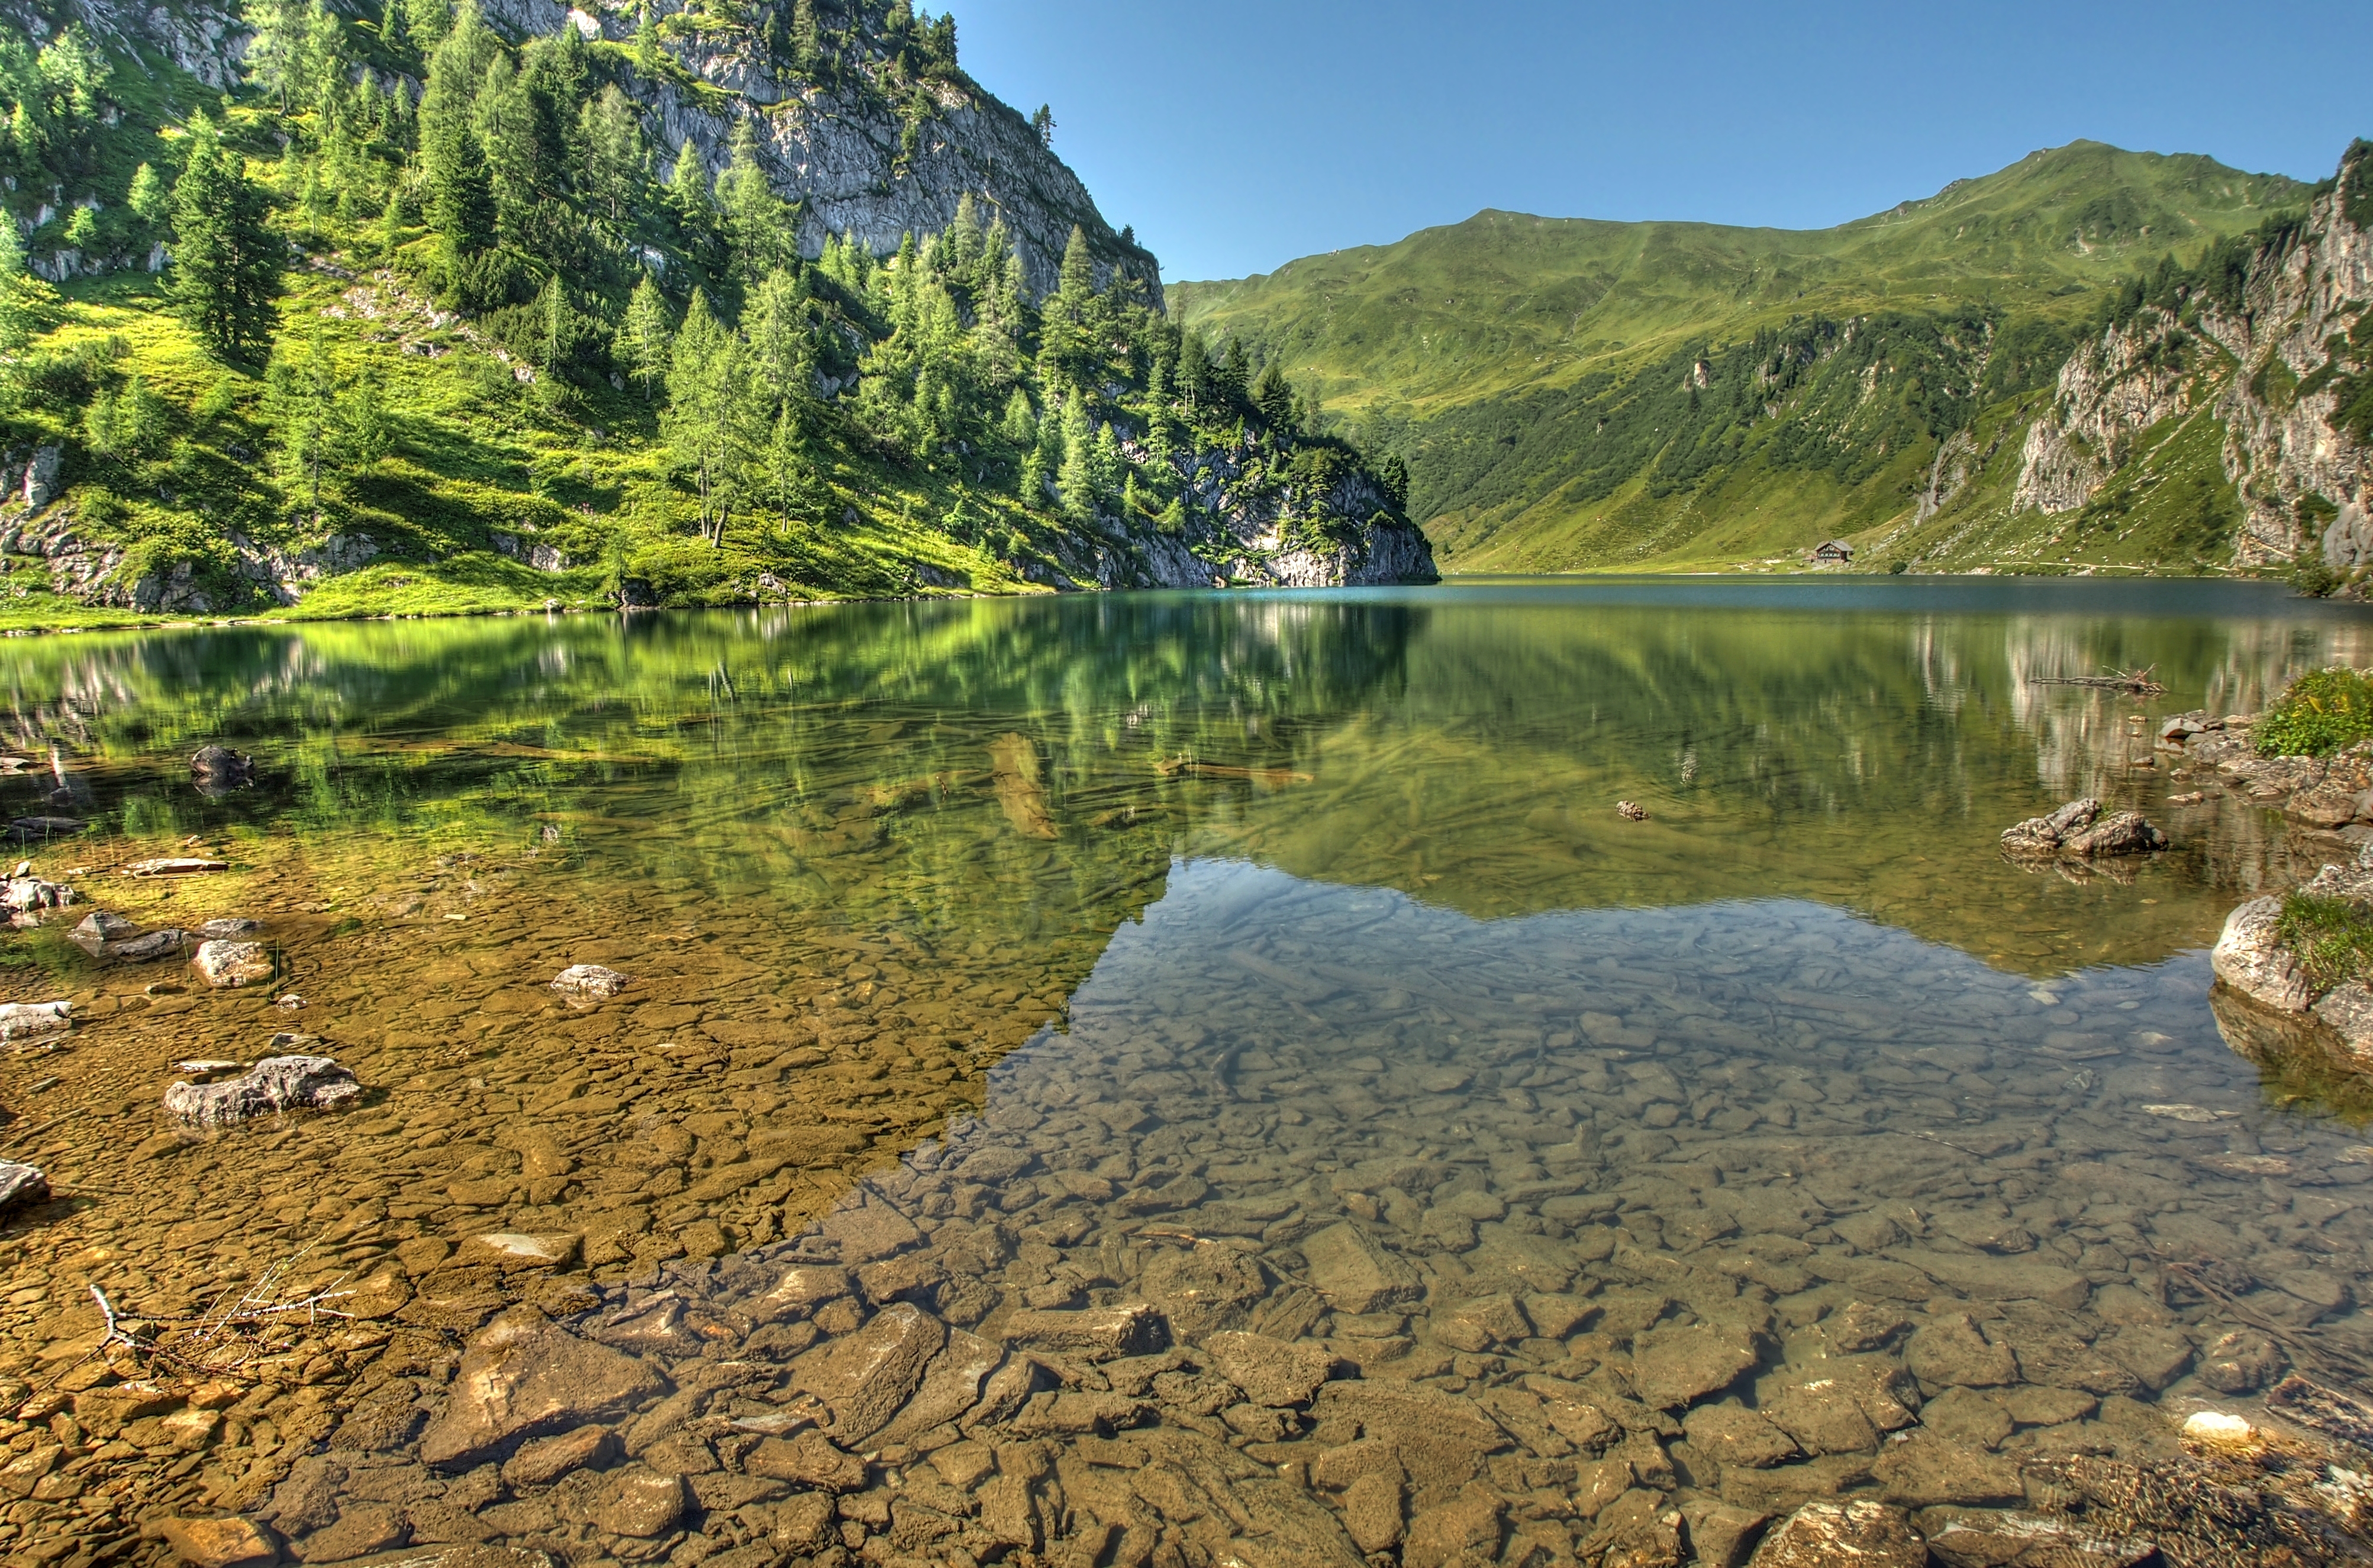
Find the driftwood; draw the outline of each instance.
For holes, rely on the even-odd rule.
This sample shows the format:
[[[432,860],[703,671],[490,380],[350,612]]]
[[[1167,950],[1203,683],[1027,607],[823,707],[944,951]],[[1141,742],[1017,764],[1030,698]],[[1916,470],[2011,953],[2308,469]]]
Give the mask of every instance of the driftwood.
[[[2132,696],[2147,696],[2163,695],[2167,687],[2155,680],[2156,664],[2131,671],[2110,670],[2100,675],[2087,676],[2031,677],[2030,685],[2076,686],[2121,691]]]

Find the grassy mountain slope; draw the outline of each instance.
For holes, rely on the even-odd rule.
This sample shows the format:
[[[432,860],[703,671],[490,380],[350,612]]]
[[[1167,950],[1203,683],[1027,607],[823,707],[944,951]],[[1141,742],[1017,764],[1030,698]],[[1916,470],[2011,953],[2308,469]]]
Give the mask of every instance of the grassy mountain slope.
[[[1797,555],[1819,537],[1872,531],[1916,508],[1943,437],[1993,419],[1997,427],[2050,379],[2116,281],[2305,205],[2309,188],[2279,176],[2247,175],[2199,157],[2161,157],[2079,141],[1860,221],[1817,232],[1547,219],[1492,212],[1389,245],[1309,258],[1241,283],[1170,285],[1173,312],[1210,333],[1242,336],[1325,401],[1330,415],[1400,450],[1411,471],[1411,507],[1454,570],[1748,565]]]

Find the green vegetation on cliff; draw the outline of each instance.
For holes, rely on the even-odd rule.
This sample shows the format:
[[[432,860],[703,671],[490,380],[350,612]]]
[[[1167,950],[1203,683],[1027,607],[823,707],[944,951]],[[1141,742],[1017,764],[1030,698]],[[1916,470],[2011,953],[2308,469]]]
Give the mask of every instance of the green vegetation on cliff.
[[[2053,547],[2060,522],[2010,515],[2025,419],[2081,337],[2119,309],[2127,283],[2175,257],[2231,256],[2225,240],[2305,207],[2309,188],[2281,177],[2244,175],[2200,157],[2159,157],[2080,141],[1860,221],[1817,232],[1545,219],[1495,212],[1388,245],[1314,257],[1242,283],[1171,285],[1173,310],[1213,335],[1240,337],[1325,403],[1329,416],[1407,460],[1412,508],[1455,570],[1737,565],[1795,557],[1819,538],[1914,525],[1881,554],[1946,565],[1992,564],[2024,550],[2030,568],[2117,556]],[[2153,496],[2148,528],[2085,526],[2137,559],[2189,565],[2216,553],[2232,509],[2214,495]],[[1952,534],[1913,535],[1956,491]]]
[[[1267,497],[1290,546],[1361,528],[1373,518],[1337,515],[1358,454],[1314,429],[1284,384],[1180,333],[1163,315],[1151,261],[1124,235],[1111,263],[1075,228],[1053,291],[1036,298],[1004,219],[964,198],[944,232],[912,234],[888,257],[837,237],[807,260],[745,113],[719,170],[692,139],[661,145],[662,97],[711,105],[730,95],[686,72],[668,45],[735,30],[790,84],[883,96],[915,142],[961,78],[952,21],[865,0],[797,7],[794,27],[681,11],[628,44],[586,38],[576,26],[513,41],[463,0],[403,0],[378,24],[297,0],[249,0],[246,90],[217,97],[160,59],[100,46],[72,22],[29,45],[0,39],[0,158],[15,193],[0,202],[0,451],[8,481],[54,461],[53,503],[0,515],[0,620],[96,622],[139,613],[431,613],[610,602],[693,603],[1070,582],[1141,532],[1187,537],[1186,459],[1222,448],[1246,470],[1234,498]],[[27,275],[27,252],[47,259],[55,285]]]

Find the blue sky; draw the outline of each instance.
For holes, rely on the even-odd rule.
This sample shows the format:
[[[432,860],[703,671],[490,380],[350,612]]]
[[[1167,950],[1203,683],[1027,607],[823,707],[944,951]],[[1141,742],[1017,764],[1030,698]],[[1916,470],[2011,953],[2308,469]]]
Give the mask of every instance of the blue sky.
[[[2254,4],[1794,5],[1415,4],[1410,0],[1206,0],[1192,6],[1078,0],[953,0],[963,64],[977,80],[1026,114],[1043,101],[1056,112],[1056,149],[1082,177],[1113,224],[1132,223],[1173,279],[1234,277],[1321,251],[1392,240],[1493,206],[1551,216],[1821,227],[1867,214],[2082,136],[2160,152],[2204,152],[2244,170],[2326,178],[2352,135],[2373,135],[2373,97],[2363,91],[2363,62],[2373,55],[2373,5],[2256,0]]]

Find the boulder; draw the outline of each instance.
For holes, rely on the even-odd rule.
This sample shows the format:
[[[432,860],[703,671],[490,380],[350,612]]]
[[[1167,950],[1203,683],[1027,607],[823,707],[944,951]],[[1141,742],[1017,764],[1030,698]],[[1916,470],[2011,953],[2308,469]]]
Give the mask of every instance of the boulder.
[[[2212,954],[2212,967],[2219,982],[2262,1006],[2285,1012],[2305,1012],[2316,999],[2316,989],[2275,932],[2282,910],[2282,898],[2268,895],[2244,903],[2229,913]]]
[[[1413,1267],[1380,1245],[1367,1231],[1350,1222],[1341,1222],[1318,1232],[1301,1242],[1309,1281],[1336,1312],[1361,1315],[1377,1312],[1393,1305],[1420,1298],[1423,1287]]]
[[[96,956],[126,963],[146,963],[179,954],[192,943],[189,932],[169,928],[127,940],[88,944]]]
[[[791,1363],[789,1387],[814,1395],[832,1413],[830,1434],[843,1445],[857,1446],[887,1426],[920,1384],[925,1367],[945,1343],[945,1326],[913,1305],[900,1301],[877,1314],[855,1333],[813,1349]]]
[[[969,1412],[980,1401],[983,1381],[998,1369],[1006,1353],[1002,1346],[963,1330],[951,1330],[945,1346],[926,1367],[919,1387],[881,1436],[883,1443],[907,1443]]]
[[[545,1486],[577,1469],[597,1469],[616,1457],[621,1450],[616,1434],[605,1426],[590,1423],[569,1432],[523,1444],[501,1469],[502,1477],[514,1487]]]
[[[2101,813],[2101,803],[2097,800],[2086,798],[2065,803],[2047,815],[2028,819],[2003,832],[2000,841],[2005,850],[2014,854],[2055,855],[2067,837],[2089,828]]]
[[[257,1115],[297,1108],[336,1109],[358,1101],[365,1092],[352,1072],[329,1057],[293,1055],[264,1058],[240,1076],[212,1083],[177,1083],[167,1089],[162,1106],[168,1115],[191,1125],[214,1126],[231,1124]]]
[[[50,1196],[50,1189],[43,1172],[32,1165],[10,1162],[0,1162],[0,1213],[17,1205],[46,1202]]]
[[[67,907],[76,902],[77,895],[72,887],[20,873],[0,883],[0,907],[8,911],[10,924],[23,928],[38,924],[45,911]]]
[[[684,1516],[691,1502],[688,1486],[681,1476],[658,1474],[646,1469],[627,1469],[611,1476],[594,1500],[590,1515],[597,1527],[612,1536],[648,1540],[669,1533]]]
[[[191,962],[213,988],[232,989],[272,978],[276,969],[270,949],[261,942],[216,939],[199,943]]]
[[[225,790],[253,783],[254,765],[251,757],[219,745],[210,744],[201,748],[190,757],[190,766],[193,778],[202,790]]]
[[[2087,860],[2157,852],[2168,848],[2170,843],[2166,834],[2137,813],[2122,812],[2105,817],[2087,829],[2063,839],[2060,847],[2061,854]]]
[[[489,1459],[518,1439],[617,1420],[669,1388],[668,1381],[647,1362],[571,1336],[532,1308],[520,1307],[498,1317],[469,1343],[445,1408],[421,1436],[419,1453],[423,1463],[462,1470]]]
[[[1192,1341],[1215,1331],[1241,1328],[1250,1307],[1266,1298],[1270,1287],[1257,1258],[1227,1246],[1194,1246],[1158,1252],[1146,1265],[1139,1285],[1151,1304],[1160,1308],[1176,1333]]]
[[[1901,1510],[1879,1503],[1864,1501],[1833,1502],[1808,1502],[1770,1533],[1751,1560],[1752,1568],[1833,1568],[1848,1562],[1858,1568],[1926,1568],[1928,1550]]]
[[[598,965],[579,964],[567,967],[551,983],[551,989],[566,996],[581,999],[604,999],[617,995],[630,982],[630,976]]]
[[[85,918],[75,929],[72,934],[79,943],[102,943],[128,939],[137,932],[137,924],[125,917],[111,911],[97,910]]]

